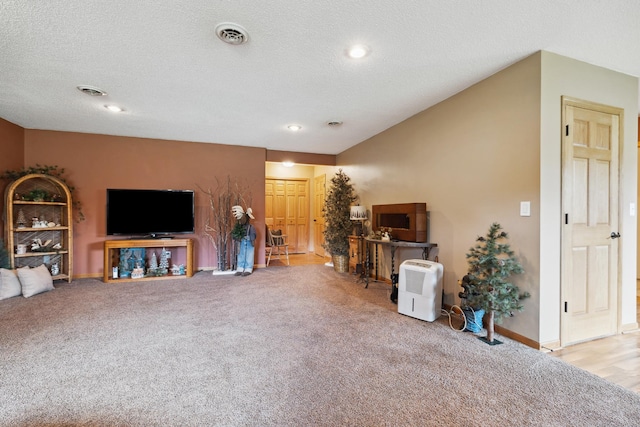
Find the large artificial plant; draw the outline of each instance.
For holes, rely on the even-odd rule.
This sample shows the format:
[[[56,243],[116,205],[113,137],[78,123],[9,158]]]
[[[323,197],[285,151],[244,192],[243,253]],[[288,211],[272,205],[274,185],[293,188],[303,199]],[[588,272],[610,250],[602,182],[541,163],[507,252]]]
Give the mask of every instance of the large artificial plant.
[[[350,207],[358,198],[350,178],[340,169],[331,180],[331,184],[327,193],[323,210],[325,222],[324,237],[324,242],[323,247],[333,256],[348,256],[349,252],[349,236],[351,233],[353,225],[350,219]]]
[[[507,242],[508,236],[499,223],[493,223],[490,227],[486,236],[478,236],[476,245],[470,249],[466,256],[469,266],[469,270],[463,281],[464,292],[461,296],[465,298],[468,305],[475,309],[483,309],[487,314],[487,336],[483,339],[490,344],[500,343],[494,340],[494,322],[500,323],[503,317],[512,316],[514,312],[523,310],[521,300],[530,296],[527,292],[521,293],[518,287],[509,281],[510,275],[523,273],[523,269]]]
[[[227,271],[235,268],[237,246],[234,242],[233,230],[237,223],[232,211],[232,207],[236,205],[243,205],[250,206],[251,198],[249,191],[229,176],[224,180],[216,179],[216,188],[200,189],[209,197],[210,213],[205,224],[205,234],[212,243],[216,252],[218,271]]]

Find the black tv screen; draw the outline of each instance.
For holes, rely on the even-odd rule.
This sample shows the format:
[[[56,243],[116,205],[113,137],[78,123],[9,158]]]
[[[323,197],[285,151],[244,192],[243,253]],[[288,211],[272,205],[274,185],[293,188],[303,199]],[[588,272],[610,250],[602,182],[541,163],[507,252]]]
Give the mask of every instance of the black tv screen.
[[[138,189],[107,189],[106,198],[106,235],[123,235],[147,237],[160,237],[174,234],[191,233],[195,232],[194,208],[195,196],[193,190],[160,190]]]

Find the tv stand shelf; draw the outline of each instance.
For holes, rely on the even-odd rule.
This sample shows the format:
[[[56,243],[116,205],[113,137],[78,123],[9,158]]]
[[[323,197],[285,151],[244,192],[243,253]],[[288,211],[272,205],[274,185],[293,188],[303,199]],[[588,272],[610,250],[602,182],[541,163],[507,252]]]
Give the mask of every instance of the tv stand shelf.
[[[193,268],[193,239],[177,239],[137,239],[115,240],[106,240],[104,243],[104,266],[103,279],[104,283],[143,281],[148,280],[158,280],[174,278],[185,278],[192,277],[194,273]],[[115,279],[111,276],[113,255],[112,252],[123,248],[166,248],[169,247],[186,247],[186,275],[173,275],[170,273],[165,276],[156,276],[133,279],[129,278],[121,278]]]

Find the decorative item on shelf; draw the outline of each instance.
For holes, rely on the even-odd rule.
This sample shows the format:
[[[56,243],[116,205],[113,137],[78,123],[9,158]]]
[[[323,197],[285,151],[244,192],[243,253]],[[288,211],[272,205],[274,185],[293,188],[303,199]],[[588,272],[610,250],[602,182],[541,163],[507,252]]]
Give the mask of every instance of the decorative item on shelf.
[[[36,252],[51,252],[53,251],[52,240],[50,239],[43,242],[40,238],[36,238],[31,245],[31,251]]]
[[[157,270],[158,266],[157,257],[155,251],[152,253],[151,259],[149,265],[149,270],[153,270],[153,271]]]
[[[59,274],[60,272],[59,268],[59,264],[57,263],[55,263],[51,265],[50,270],[52,276],[55,276]]]
[[[390,227],[380,227],[380,231],[381,235],[380,239],[383,241],[390,241],[392,238],[392,233],[393,229]]]
[[[16,247],[16,254],[21,255],[26,254],[27,252],[28,245],[24,244],[18,244]]]
[[[164,275],[168,274],[169,262],[169,261],[171,257],[171,252],[165,248],[162,248],[158,269],[161,274]]]
[[[171,271],[172,275],[185,275],[185,268],[184,264],[180,264],[180,265],[173,264],[171,268]]]
[[[160,258],[160,265],[158,262],[158,258],[155,252],[153,252],[151,258],[147,272],[148,276],[162,276],[168,274],[168,270],[167,267],[163,267],[163,264],[167,264],[166,255],[167,251],[163,248]]]
[[[367,210],[365,206],[355,205],[357,206],[351,206],[350,215],[350,220],[355,222],[355,235],[362,236],[364,233],[364,228],[363,224],[367,219]]]
[[[16,222],[16,227],[19,229],[25,228],[27,223],[27,221],[24,213],[22,209],[21,208],[18,212]]]
[[[25,200],[29,201],[40,202],[47,200],[47,201],[51,199],[51,197],[47,191],[43,189],[39,188],[35,188],[28,193],[24,196]]]
[[[143,266],[143,260],[146,255],[146,248],[121,248],[120,251],[119,263],[120,275],[121,278],[126,278],[130,277],[132,272],[138,265]]]
[[[47,220],[43,218],[39,219],[38,217],[33,217],[32,220],[32,228],[46,228],[55,227],[56,225],[55,223],[47,221]]]
[[[132,279],[136,279],[143,278],[145,274],[144,269],[141,262],[140,261],[136,261],[136,265],[131,272],[131,277]]]
[[[120,267],[115,267],[119,269],[119,277],[122,278],[129,278],[131,273],[130,272],[129,270],[123,268],[122,264],[121,263]]]

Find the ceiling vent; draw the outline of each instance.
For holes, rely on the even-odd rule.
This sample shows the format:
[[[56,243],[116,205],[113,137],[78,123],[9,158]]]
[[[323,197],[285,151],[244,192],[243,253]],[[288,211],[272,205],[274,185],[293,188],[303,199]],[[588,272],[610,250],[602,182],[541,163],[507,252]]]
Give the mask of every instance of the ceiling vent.
[[[88,86],[77,86],[77,89],[84,93],[89,95],[92,96],[106,96],[107,94],[106,92],[96,87]]]
[[[246,43],[248,40],[248,35],[245,29],[237,24],[227,23],[220,23],[216,28],[216,34],[223,42],[234,45],[238,45]]]

